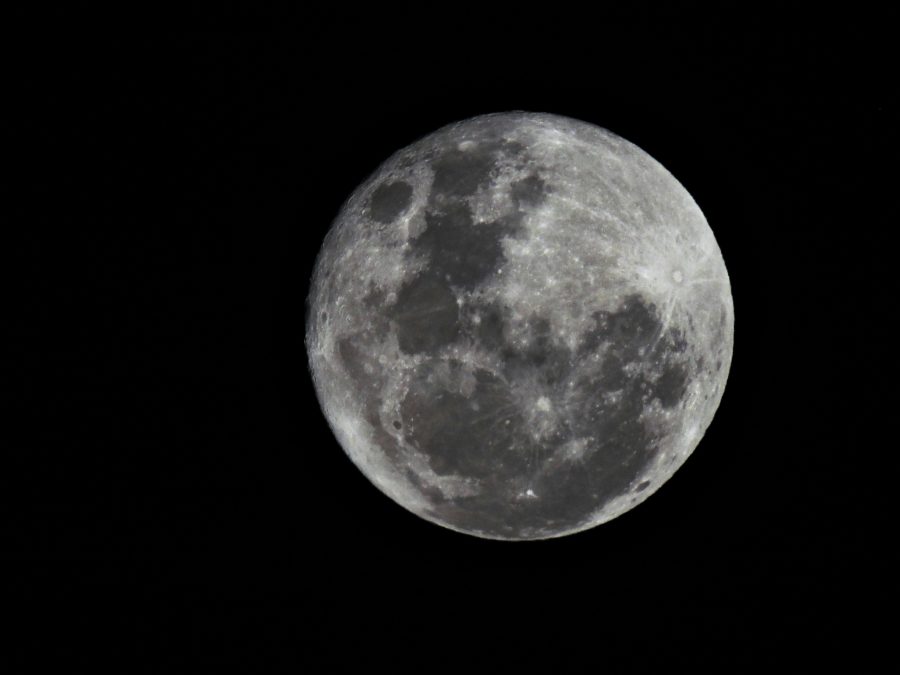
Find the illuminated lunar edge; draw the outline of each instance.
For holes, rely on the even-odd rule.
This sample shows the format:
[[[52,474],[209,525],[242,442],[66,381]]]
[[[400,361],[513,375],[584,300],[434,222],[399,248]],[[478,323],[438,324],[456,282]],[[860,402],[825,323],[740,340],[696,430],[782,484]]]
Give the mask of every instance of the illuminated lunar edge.
[[[411,512],[450,529],[492,539],[539,539],[567,535],[611,520],[649,497],[679,468],[701,440],[721,400],[732,357],[734,321],[730,282],[718,245],[699,207],[672,175],[640,148],[600,127],[556,115],[516,112],[481,116],[445,127],[389,157],[346,201],[327,236],[315,266],[307,308],[306,346],[317,396],[337,440],[355,464],[383,492]]]

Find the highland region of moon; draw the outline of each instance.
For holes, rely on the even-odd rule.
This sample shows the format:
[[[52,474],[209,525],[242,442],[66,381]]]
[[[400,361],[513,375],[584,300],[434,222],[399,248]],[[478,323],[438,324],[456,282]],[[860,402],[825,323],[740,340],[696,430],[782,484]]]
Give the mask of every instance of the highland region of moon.
[[[412,513],[444,527],[485,538],[515,540],[559,537],[604,523],[641,503],[674,474],[699,443],[721,400],[732,357],[734,314],[729,279],[718,244],[701,210],[680,183],[644,150],[602,128],[570,118],[540,113],[513,112],[484,115],[446,126],[390,156],[346,201],[327,235],[315,265],[307,307],[306,345],[315,388],[323,411],[341,447],[375,486]]]

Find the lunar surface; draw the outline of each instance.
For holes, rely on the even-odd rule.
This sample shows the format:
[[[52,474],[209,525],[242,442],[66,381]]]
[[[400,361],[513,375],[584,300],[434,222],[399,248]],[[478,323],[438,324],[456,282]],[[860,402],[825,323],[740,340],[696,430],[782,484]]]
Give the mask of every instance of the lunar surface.
[[[717,242],[697,204],[669,172],[640,148],[604,129],[573,119],[547,114],[516,112],[481,116],[444,127],[394,154],[349,197],[328,233],[316,263],[307,304],[306,344],[315,388],[324,413],[340,445],[372,483],[407,510],[444,527],[485,538],[515,540],[559,537],[604,523],[641,503],[673,475],[699,443],[721,400],[733,354],[733,307],[728,276]]]

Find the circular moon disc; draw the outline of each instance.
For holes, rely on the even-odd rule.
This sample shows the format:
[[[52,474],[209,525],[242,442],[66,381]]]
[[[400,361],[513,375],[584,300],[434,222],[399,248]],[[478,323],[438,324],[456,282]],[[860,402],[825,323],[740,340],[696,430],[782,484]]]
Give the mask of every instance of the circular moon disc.
[[[314,383],[325,416],[347,455],[378,488],[412,513],[453,530],[492,539],[539,539],[566,535],[606,522],[640,503],[660,487],[695,449],[719,405],[730,366],[733,342],[733,307],[728,276],[717,242],[697,204],[671,174],[638,147],[600,127],[556,115],[518,112],[485,115],[447,126],[390,156],[347,200],[327,236],[316,263],[308,303],[306,344]]]

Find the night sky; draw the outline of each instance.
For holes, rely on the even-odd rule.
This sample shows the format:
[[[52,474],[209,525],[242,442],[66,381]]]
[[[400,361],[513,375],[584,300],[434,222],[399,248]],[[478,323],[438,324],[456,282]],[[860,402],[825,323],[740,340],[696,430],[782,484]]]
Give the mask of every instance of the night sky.
[[[335,672],[357,661],[426,671],[436,663],[495,673],[545,662],[558,673],[581,667],[628,673],[680,663],[802,665],[876,653],[886,630],[868,618],[885,598],[892,524],[888,519],[892,416],[877,411],[896,388],[887,371],[896,353],[887,237],[896,227],[896,109],[883,16],[708,15],[696,10],[641,11],[424,8],[412,4],[393,12],[317,11],[243,22],[243,31],[100,30],[95,37],[73,31],[26,40],[9,63],[4,141],[14,175],[3,228],[3,354],[0,358],[0,558],[29,573],[8,583],[28,596],[54,577],[68,590],[22,625],[21,649],[41,651],[44,627],[77,625],[88,604],[116,624],[121,664],[133,672],[171,672],[186,663],[228,661],[270,672]],[[377,491],[340,450],[317,406],[303,346],[305,299],[315,255],[344,198],[391,153],[451,121],[504,109],[558,113],[600,125],[638,145],[670,170],[703,209],[729,269],[735,308],[734,362],[721,407],[697,450],[668,483],[644,504],[608,524],[564,539],[521,543],[482,540],[442,529],[413,516]],[[63,651],[91,657],[95,643],[71,636]]]

